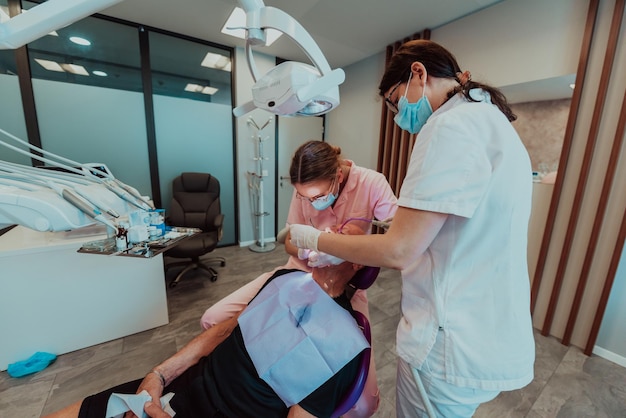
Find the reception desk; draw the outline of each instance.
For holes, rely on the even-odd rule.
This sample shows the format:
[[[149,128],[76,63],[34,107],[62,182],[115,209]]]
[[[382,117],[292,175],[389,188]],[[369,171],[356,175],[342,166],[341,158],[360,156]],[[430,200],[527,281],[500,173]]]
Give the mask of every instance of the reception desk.
[[[38,351],[61,354],[119,338],[166,324],[169,320],[168,316],[162,254],[149,258],[125,257],[77,253],[83,243],[106,236],[79,236],[61,232],[38,232],[19,226],[0,236],[0,291],[2,295],[0,306],[0,370],[6,370],[9,363],[26,359]]]

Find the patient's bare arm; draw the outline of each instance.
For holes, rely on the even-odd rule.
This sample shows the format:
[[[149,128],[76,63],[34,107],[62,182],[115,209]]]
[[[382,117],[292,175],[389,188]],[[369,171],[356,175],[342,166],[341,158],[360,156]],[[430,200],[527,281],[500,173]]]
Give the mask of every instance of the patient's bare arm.
[[[175,354],[156,367],[149,373],[146,376],[138,388],[137,393],[146,390],[153,399],[158,399],[162,396],[163,390],[169,383],[199,361],[203,357],[209,354],[232,333],[233,329],[236,327],[238,318],[241,312],[235,315],[235,316],[208,329],[196,337]]]
[[[296,404],[290,408],[288,414],[288,418],[315,418],[315,416],[311,414],[304,409],[298,405]]]

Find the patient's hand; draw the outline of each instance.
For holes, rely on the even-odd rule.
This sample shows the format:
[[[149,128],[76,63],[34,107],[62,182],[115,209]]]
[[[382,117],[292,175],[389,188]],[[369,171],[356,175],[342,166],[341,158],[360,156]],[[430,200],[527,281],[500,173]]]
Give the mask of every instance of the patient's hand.
[[[149,400],[144,406],[144,410],[150,418],[171,418],[171,416],[162,409],[158,403],[150,402]]]
[[[163,392],[164,388],[160,379],[155,373],[151,372],[146,375],[138,388],[136,393],[138,394],[145,390],[150,395],[152,400],[158,404]],[[172,418],[160,408],[160,404],[155,406],[163,413],[160,415],[148,415],[154,418],[168,417]],[[134,418],[136,417],[133,413],[129,411],[124,416],[124,418]],[[149,412],[146,410],[147,414]]]

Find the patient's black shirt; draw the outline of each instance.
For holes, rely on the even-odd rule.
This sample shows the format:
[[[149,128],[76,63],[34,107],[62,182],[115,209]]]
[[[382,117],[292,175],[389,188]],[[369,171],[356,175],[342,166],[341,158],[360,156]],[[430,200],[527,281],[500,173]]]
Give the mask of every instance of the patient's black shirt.
[[[210,354],[199,361],[165,388],[164,393],[174,392],[175,394],[170,403],[178,418],[193,417],[230,417],[234,418],[255,417],[287,417],[288,409],[267,383],[260,378],[246,350],[239,326],[237,326],[229,337]],[[355,378],[358,370],[360,356],[357,356],[324,384],[298,404],[313,415],[319,417],[329,417]],[[86,399],[81,407],[79,418],[104,417],[107,402],[111,393],[135,393],[142,380],[139,380],[115,387]],[[352,313],[352,308],[346,296],[342,295],[334,300],[343,307]],[[269,279],[268,283],[276,277],[296,270],[279,270]]]

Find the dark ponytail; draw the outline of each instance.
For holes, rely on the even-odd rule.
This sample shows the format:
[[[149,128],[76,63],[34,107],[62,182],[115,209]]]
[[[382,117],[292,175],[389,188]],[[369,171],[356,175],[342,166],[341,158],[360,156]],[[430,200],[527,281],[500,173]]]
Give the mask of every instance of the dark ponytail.
[[[442,46],[432,41],[426,40],[413,40],[405,43],[394,53],[379,84],[379,93],[382,97],[395,83],[408,81],[411,64],[416,61],[421,62],[430,76],[441,78],[452,78],[458,82],[459,86],[447,93],[449,98],[460,92],[470,101],[477,102],[470,95],[470,89],[479,88],[490,94],[492,103],[512,122],[517,118],[509,106],[506,98],[499,89],[488,85],[472,81],[468,72],[462,72],[454,56]]]

